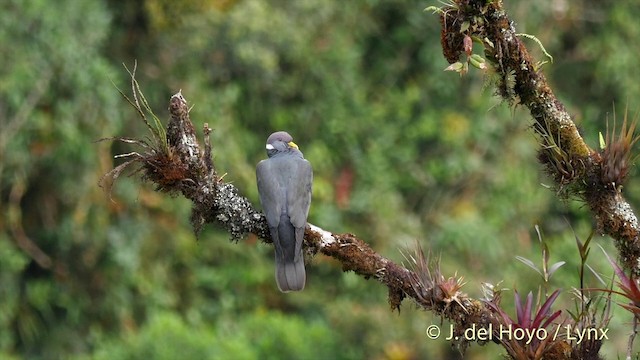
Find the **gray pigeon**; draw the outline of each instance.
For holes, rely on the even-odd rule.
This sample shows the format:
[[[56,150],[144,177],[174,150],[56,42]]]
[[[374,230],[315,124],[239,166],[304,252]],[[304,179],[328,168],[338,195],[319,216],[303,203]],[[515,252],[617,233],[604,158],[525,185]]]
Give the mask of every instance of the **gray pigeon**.
[[[261,202],[271,234],[275,249],[275,261],[276,265],[275,274],[278,287],[282,292],[299,291],[304,288],[306,279],[302,245],[311,199],[313,174],[311,164],[305,159],[290,135],[286,132],[280,131],[270,135],[267,140],[266,147],[268,158],[259,162],[256,169],[257,184]]]

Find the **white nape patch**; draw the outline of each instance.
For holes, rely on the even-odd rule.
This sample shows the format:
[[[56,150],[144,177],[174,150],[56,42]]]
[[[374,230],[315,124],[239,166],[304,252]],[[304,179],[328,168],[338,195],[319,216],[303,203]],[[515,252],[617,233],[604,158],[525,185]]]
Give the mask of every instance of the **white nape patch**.
[[[266,149],[269,150],[274,150],[274,146],[270,144],[266,144]]]

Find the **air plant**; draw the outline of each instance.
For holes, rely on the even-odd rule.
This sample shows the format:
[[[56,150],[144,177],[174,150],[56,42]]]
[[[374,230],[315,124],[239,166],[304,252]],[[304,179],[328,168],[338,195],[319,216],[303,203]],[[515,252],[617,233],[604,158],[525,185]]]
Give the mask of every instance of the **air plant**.
[[[157,190],[168,192],[178,191],[177,185],[192,177],[190,163],[181,157],[181,149],[175,144],[171,144],[171,140],[182,137],[167,131],[160,120],[152,110],[135,77],[137,65],[135,63],[132,71],[125,67],[131,78],[132,99],[120,89],[116,87],[124,99],[134,108],[149,130],[150,136],[140,139],[120,137],[101,139],[102,140],[116,140],[121,142],[138,146],[142,150],[116,155],[115,158],[125,160],[124,162],[105,174],[100,180],[100,186],[105,188],[110,194],[114,183],[124,170],[132,166],[138,165],[133,174],[141,172],[143,180],[150,180],[157,184]],[[172,97],[172,104],[184,100],[180,92]],[[170,132],[172,127],[171,121],[168,127]]]
[[[534,311],[533,306],[533,293],[529,292],[524,303],[516,290],[514,300],[516,308],[516,319],[512,319],[501,307],[499,301],[491,301],[486,303],[498,316],[500,327],[497,331],[497,338],[513,359],[531,359],[554,358],[549,354],[558,352],[565,353],[569,344],[553,335],[561,325],[554,322],[561,315],[561,309],[551,313],[551,308],[561,290],[555,290],[544,302],[541,306],[537,306]],[[538,296],[538,304],[540,301],[540,290]],[[556,329],[552,329],[551,325],[556,325]]]
[[[602,289],[600,290],[610,294],[612,293],[620,295],[631,301],[626,304],[618,303],[619,305],[633,314],[633,331],[632,331],[628,341],[627,358],[631,358],[633,342],[637,333],[637,327],[640,320],[640,289],[638,285],[638,279],[633,276],[633,274],[627,276],[623,270],[601,247],[601,248],[607,259],[612,266],[616,275],[620,279],[617,283],[621,291],[618,291],[610,289]]]
[[[404,255],[409,262],[414,274],[411,285],[421,302],[425,304],[433,304],[433,306],[441,311],[445,311],[454,303],[458,305],[466,312],[466,308],[462,300],[463,294],[460,290],[464,285],[463,277],[455,275],[447,278],[441,272],[439,259],[432,259],[430,252],[427,256],[417,242],[413,255]]]
[[[550,122],[543,123],[534,123],[534,129],[539,136],[540,148],[537,156],[540,163],[544,165],[545,171],[556,182],[557,195],[567,198],[578,195],[582,192],[581,182],[576,181],[584,175],[586,167],[582,159],[571,154],[564,140],[561,136],[561,132],[552,130]]]
[[[629,168],[637,156],[634,156],[631,151],[633,146],[640,138],[640,136],[635,135],[635,131],[638,119],[628,122],[628,112],[626,108],[625,110],[622,127],[620,129],[619,134],[615,134],[616,122],[615,110],[614,113],[614,123],[613,128],[610,133],[607,125],[606,139],[602,139],[602,134],[600,134],[600,144],[602,160],[602,164],[601,179],[605,186],[611,186],[614,190],[623,185],[628,174]]]

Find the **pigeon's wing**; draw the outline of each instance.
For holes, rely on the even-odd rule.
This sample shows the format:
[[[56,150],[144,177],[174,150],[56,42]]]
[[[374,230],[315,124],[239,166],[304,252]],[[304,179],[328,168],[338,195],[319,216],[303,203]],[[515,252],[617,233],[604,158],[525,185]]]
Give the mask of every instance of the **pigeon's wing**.
[[[284,261],[285,254],[285,250],[282,246],[279,232],[282,210],[285,205],[286,199],[285,187],[282,183],[281,172],[278,166],[278,162],[270,159],[266,159],[259,162],[256,168],[256,179],[260,200],[269,228],[271,236],[276,252],[277,263]],[[294,238],[293,234],[287,237]],[[281,224],[290,226],[290,224]]]
[[[277,228],[280,221],[280,217],[284,203],[286,200],[286,196],[284,188],[280,182],[281,176],[273,161],[267,159],[259,162],[256,169],[256,177],[258,190],[262,207],[266,217],[267,222],[270,228]]]
[[[291,223],[297,228],[305,228],[311,200],[313,175],[311,164],[306,160],[302,158],[295,158],[291,165],[290,182],[287,191],[287,210]]]
[[[302,261],[302,244],[311,200],[313,175],[311,164],[306,160],[301,158],[297,158],[292,163],[296,164],[291,166],[290,181],[287,191],[287,210],[291,223],[295,229],[295,247],[294,251],[295,257],[295,261]]]

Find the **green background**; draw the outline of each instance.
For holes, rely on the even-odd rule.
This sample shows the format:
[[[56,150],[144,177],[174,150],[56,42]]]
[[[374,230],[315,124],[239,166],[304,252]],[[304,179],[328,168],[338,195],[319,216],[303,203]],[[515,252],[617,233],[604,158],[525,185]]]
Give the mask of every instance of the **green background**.
[[[559,200],[536,160],[536,143],[527,109],[507,105],[494,96],[490,76],[474,69],[465,78],[448,71],[440,48],[440,20],[423,8],[439,3],[427,1],[332,0],[88,1],[4,0],[0,6],[0,355],[5,359],[263,359],[310,358],[375,359],[460,358],[445,340],[427,340],[425,328],[442,320],[406,301],[400,313],[390,311],[383,285],[341,271],[339,262],[319,254],[307,265],[308,281],[304,293],[278,293],[273,274],[273,249],[252,236],[237,244],[228,242],[229,236],[210,224],[197,241],[188,223],[190,205],[187,200],[158,193],[136,176],[122,176],[113,189],[112,199],[97,185],[102,175],[121,162],[112,156],[136,150],[130,145],[96,139],[115,136],[144,137],[147,131],[133,109],[121,99],[114,85],[128,90],[128,76],[122,65],[138,63],[137,78],[154,111],[166,120],[168,98],[180,89],[193,107],[191,116],[199,132],[205,122],[211,126],[216,168],[257,205],[254,165],[265,156],[264,143],[271,131],[288,130],[314,168],[314,192],[309,221],[330,231],[355,233],[383,255],[401,263],[416,241],[441,258],[443,274],[464,276],[466,293],[480,298],[482,282],[498,283],[522,293],[536,291],[542,283],[538,274],[514,258],[519,254],[540,265],[540,248],[534,225],[539,225],[551,251],[551,262],[567,262],[552,278],[549,289],[564,289],[554,308],[573,308],[572,287],[578,287],[579,258],[573,234],[585,240],[594,226],[587,209],[580,202]],[[633,116],[639,99],[640,7],[635,1],[555,0],[542,2],[504,1],[518,32],[535,35],[556,60],[543,68],[556,92],[576,120],[587,142],[594,147],[615,107],[619,118],[627,105]],[[624,355],[631,316],[617,307],[604,352],[613,358]],[[498,345],[471,346],[465,358],[482,359],[502,353]],[[589,264],[609,279],[612,271],[595,245]],[[633,205],[640,204],[640,192],[633,169],[625,193]],[[535,57],[545,59],[535,41],[523,39]],[[597,236],[594,242],[615,254],[610,239]],[[590,273],[584,278],[589,287],[601,286]],[[512,310],[512,294],[507,292],[502,303]]]

